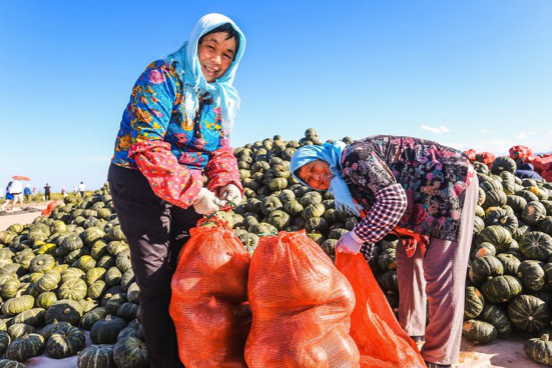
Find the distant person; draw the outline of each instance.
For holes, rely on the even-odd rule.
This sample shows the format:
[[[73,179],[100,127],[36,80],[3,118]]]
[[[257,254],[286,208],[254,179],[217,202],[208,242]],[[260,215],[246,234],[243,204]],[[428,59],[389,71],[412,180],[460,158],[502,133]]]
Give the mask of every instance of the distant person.
[[[0,188],[0,200],[3,199],[4,195],[3,189]]]
[[[79,190],[81,197],[84,197],[85,186],[84,182],[81,182],[79,185]]]
[[[45,193],[44,197],[45,201],[50,201],[51,197],[51,185],[48,184],[50,183],[46,183],[46,185],[44,187],[44,193]]]
[[[25,197],[26,202],[29,203],[30,201],[30,197],[32,194],[32,192],[29,185],[26,185],[23,191],[23,193]]]
[[[67,196],[66,191],[66,190],[65,186],[62,186],[61,191],[62,196],[65,197]]]
[[[10,187],[10,192],[13,196],[13,208],[14,210],[18,201],[20,203],[20,207],[22,210],[23,206],[23,183],[19,180],[15,179],[12,183]]]
[[[522,179],[526,178],[533,179],[541,181],[543,181],[543,178],[536,172],[534,166],[529,163],[525,163],[519,166],[518,166],[516,172],[515,170],[515,175],[520,178]]]
[[[12,184],[12,181],[10,181],[7,186],[6,189],[6,201],[2,206],[0,209],[1,211],[5,211],[8,205],[14,200],[14,196],[10,193],[10,189]],[[12,210],[13,208],[13,203],[12,205]]]
[[[74,184],[73,189],[73,194],[76,195],[77,193],[77,188]]]
[[[32,192],[33,195],[36,195],[37,191],[36,187],[33,187]]]

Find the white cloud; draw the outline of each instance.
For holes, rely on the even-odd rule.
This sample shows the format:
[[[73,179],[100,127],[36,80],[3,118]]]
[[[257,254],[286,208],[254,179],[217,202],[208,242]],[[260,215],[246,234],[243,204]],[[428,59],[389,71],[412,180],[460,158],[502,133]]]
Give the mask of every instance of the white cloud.
[[[483,129],[479,129],[480,132],[484,134],[492,133],[491,132],[491,131],[481,128]]]
[[[449,129],[447,127],[440,125],[442,126],[436,127],[432,127],[425,125],[421,125],[421,129],[425,131],[428,131],[436,134],[440,134],[444,133],[449,132]]]

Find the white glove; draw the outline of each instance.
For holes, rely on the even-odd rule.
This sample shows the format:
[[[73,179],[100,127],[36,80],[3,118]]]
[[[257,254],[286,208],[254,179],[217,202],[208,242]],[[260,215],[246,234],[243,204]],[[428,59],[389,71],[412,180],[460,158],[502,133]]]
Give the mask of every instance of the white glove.
[[[220,199],[234,204],[237,205],[242,202],[242,197],[241,192],[237,186],[233,184],[229,184],[225,186],[224,186],[219,189],[219,195]]]
[[[335,248],[337,252],[356,254],[359,252],[364,242],[353,232],[355,231],[350,231],[342,236],[338,241]]]
[[[219,210],[219,205],[223,205],[221,201],[218,199],[214,193],[205,188],[202,188],[199,193],[197,197],[193,203],[194,208],[197,213],[203,215],[211,215]]]

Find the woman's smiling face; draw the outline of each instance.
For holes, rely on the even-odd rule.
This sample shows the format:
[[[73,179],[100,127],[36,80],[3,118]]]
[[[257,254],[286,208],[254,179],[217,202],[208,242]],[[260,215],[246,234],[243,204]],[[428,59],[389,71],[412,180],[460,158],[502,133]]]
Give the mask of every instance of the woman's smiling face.
[[[328,162],[318,159],[313,161],[306,164],[299,168],[298,177],[309,186],[314,189],[319,190],[328,190],[333,176],[330,170]]]
[[[206,80],[210,83],[223,76],[229,68],[233,61],[236,53],[236,41],[234,37],[228,39],[229,35],[225,32],[218,32],[216,33],[209,34],[202,39],[198,49],[198,57],[202,72]]]

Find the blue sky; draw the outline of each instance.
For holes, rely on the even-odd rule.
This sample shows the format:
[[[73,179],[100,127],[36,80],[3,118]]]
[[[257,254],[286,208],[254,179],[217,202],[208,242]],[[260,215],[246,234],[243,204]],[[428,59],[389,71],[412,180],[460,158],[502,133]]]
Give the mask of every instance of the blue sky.
[[[57,192],[62,185],[69,188],[83,180],[92,190],[104,183],[121,116],[137,77],[149,63],[177,49],[188,37],[197,20],[207,13],[218,12],[231,17],[246,34],[248,46],[234,82],[242,97],[242,108],[233,131],[232,144],[238,146],[278,134],[289,140],[300,138],[308,127],[316,128],[323,139],[348,137],[359,138],[375,134],[392,134],[427,138],[464,150],[470,148],[504,154],[514,144],[526,144],[538,151],[552,151],[552,50],[550,42],[552,31],[552,2],[547,0],[461,0],[439,1],[396,0],[332,1],[317,0],[243,1],[125,1],[0,1],[0,186],[4,187],[12,174],[28,175],[39,189],[49,181]]]

